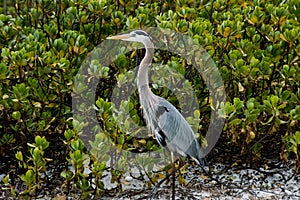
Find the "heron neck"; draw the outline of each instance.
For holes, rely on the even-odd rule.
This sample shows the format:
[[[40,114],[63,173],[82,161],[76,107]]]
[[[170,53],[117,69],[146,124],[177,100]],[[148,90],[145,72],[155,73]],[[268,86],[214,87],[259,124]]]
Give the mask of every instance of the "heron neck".
[[[138,74],[138,90],[141,91],[142,89],[142,88],[150,91],[149,85],[148,74],[148,67],[151,63],[153,57],[154,51],[154,47],[151,42],[148,48],[146,43],[145,45],[146,47],[146,51],[145,56],[141,62],[139,67]]]

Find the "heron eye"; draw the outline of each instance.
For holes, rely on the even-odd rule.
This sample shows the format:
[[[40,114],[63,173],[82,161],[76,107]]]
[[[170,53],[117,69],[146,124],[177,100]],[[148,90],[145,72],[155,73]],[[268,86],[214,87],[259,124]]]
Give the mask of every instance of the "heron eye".
[[[133,33],[132,32],[131,37],[136,37],[136,35],[137,34]]]

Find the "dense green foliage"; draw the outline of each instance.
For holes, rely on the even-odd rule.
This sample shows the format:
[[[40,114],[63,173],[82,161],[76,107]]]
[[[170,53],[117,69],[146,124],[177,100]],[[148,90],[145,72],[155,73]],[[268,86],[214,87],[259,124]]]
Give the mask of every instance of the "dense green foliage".
[[[13,196],[31,197],[46,189],[43,187],[57,179],[63,180],[53,187],[62,187],[70,196],[74,192],[84,198],[90,195],[101,196],[105,190],[101,177],[106,169],[112,174],[111,182],[116,182],[118,191],[122,186],[120,181],[125,171],[107,169],[106,163],[96,159],[87,152],[78,134],[84,125],[76,123],[72,124],[72,96],[74,77],[86,56],[109,35],[113,35],[125,30],[150,27],[168,28],[188,35],[204,47],[214,60],[222,75],[227,95],[227,102],[222,112],[226,122],[218,147],[223,152],[228,152],[225,157],[229,158],[232,165],[250,164],[265,165],[269,159],[294,160],[297,173],[300,168],[300,72],[299,64],[300,48],[299,0],[288,0],[283,3],[278,0],[248,1],[236,0],[228,1],[222,0],[197,2],[184,0],[160,2],[78,0],[74,1],[63,0],[59,1],[37,0],[35,1],[19,1],[0,10],[4,14],[0,14],[0,150],[1,162],[6,160],[4,167],[0,166],[2,171],[7,175],[2,181],[2,191],[7,190]],[[131,54],[121,56],[103,72],[103,84],[97,85],[97,94],[100,98],[95,102],[99,114],[98,119],[114,143],[121,148],[130,148],[145,151],[159,148],[154,139],[148,141],[138,140],[119,132],[113,120],[112,106],[109,100],[111,88],[117,78],[120,83],[123,74],[138,63],[143,55],[141,49]],[[208,93],[202,80],[197,79],[185,61],[176,55],[158,51],[153,60],[157,63],[164,63],[183,74],[192,83],[201,106],[188,121],[192,123],[201,119],[199,130],[204,135],[210,118],[210,105],[207,99]],[[140,117],[139,105],[135,93],[135,100],[123,104],[123,109],[132,110],[130,114],[136,123],[144,124]],[[176,98],[165,89],[153,86],[159,94],[176,103]],[[213,162],[226,160],[220,155],[215,155],[213,151],[208,157]],[[83,173],[89,159],[90,177]],[[47,177],[46,172],[51,169],[60,172]],[[160,177],[152,174],[153,183]],[[75,171],[70,171],[67,165],[72,165]]]

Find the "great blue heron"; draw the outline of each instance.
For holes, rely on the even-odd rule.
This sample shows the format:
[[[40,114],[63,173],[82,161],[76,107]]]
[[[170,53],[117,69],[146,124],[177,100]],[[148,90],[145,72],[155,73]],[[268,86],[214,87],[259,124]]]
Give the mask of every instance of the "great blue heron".
[[[154,135],[159,144],[171,152],[171,156],[173,173],[173,183],[172,198],[175,199],[175,192],[174,188],[175,176],[174,153],[177,153],[183,156],[189,155],[198,164],[205,165],[205,160],[204,155],[192,129],[185,119],[173,105],[166,100],[154,94],[149,87],[148,72],[148,67],[151,63],[154,52],[154,46],[151,37],[145,32],[141,30],[136,30],[126,34],[108,37],[107,39],[112,39],[119,40],[141,42],[145,47],[146,51],[145,56],[141,62],[139,67],[137,76],[138,80],[138,87],[139,97],[146,123],[149,129]]]

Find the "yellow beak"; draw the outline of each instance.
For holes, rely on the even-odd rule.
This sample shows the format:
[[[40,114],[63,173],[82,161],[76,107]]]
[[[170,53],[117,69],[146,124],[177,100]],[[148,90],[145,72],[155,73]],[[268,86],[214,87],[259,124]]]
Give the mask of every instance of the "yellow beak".
[[[123,35],[119,35],[108,37],[107,39],[119,40],[122,39],[120,40],[125,39],[126,39],[130,38],[129,34],[124,34]]]

